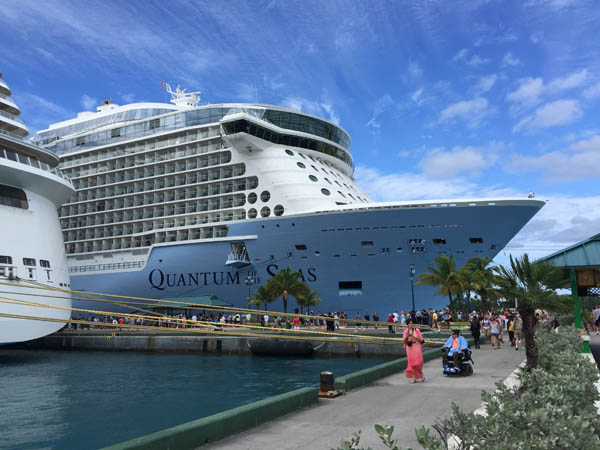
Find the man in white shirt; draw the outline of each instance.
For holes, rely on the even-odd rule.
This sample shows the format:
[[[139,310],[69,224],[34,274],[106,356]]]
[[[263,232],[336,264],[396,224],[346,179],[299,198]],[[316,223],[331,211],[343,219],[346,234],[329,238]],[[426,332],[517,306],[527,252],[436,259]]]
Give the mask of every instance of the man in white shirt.
[[[268,314],[264,314],[263,319],[265,328],[266,326],[267,328],[269,320],[269,316]]]

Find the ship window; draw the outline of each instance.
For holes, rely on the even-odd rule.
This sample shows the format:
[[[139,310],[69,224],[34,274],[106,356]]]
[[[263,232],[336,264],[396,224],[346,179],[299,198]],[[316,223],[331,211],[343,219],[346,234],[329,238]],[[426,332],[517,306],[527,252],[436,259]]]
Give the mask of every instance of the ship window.
[[[446,244],[446,239],[442,238],[435,238],[432,240],[434,244],[438,244],[438,245],[442,244]]]
[[[398,253],[400,253],[404,250],[400,247],[396,249],[397,254]]]
[[[115,128],[111,130],[111,138],[121,137],[121,128]]]
[[[322,188],[321,191],[322,194],[328,196],[330,195],[330,191],[328,189],[324,188]]]
[[[318,178],[317,177],[313,175],[309,175],[309,179],[314,182],[317,182],[318,180]]]
[[[12,264],[12,257],[10,256],[6,256],[0,255],[0,264]]]
[[[76,146],[80,146],[84,145],[85,141],[85,137],[78,137],[77,139],[76,137],[76,142],[75,144]]]
[[[283,215],[284,211],[284,207],[281,205],[276,205],[274,209],[274,214],[275,216],[279,216]]]
[[[254,204],[257,200],[257,194],[253,192],[252,191],[249,195],[248,193],[248,201],[250,204]]]
[[[366,247],[373,247],[374,245],[373,241],[362,241],[361,244],[361,246]]]
[[[338,281],[339,291],[339,296],[349,296],[362,295],[362,281]]]
[[[303,159],[307,159],[306,158],[303,154],[299,152],[299,154],[298,152],[299,156],[303,158]]]
[[[257,217],[257,210],[254,208],[250,208],[252,209],[248,210],[248,217],[251,219],[253,219]]]
[[[160,127],[160,119],[153,119],[149,121],[149,128],[151,129],[155,129]]]
[[[345,198],[345,195],[340,191],[338,191],[338,194],[344,198]]]
[[[311,166],[313,169],[314,170],[317,172],[318,172],[318,170],[316,166],[312,165]]]
[[[291,150],[287,149],[285,151],[288,155],[293,156],[294,154]]]
[[[16,188],[10,186],[0,185],[0,204],[24,209],[28,209],[28,204],[27,197],[24,191],[20,189]]]
[[[307,250],[307,246],[304,244],[296,244],[295,246],[296,250],[300,250],[302,251]]]
[[[51,266],[50,267],[50,262],[46,260],[40,260],[40,266],[44,268],[50,268]]]
[[[329,182],[327,183],[332,184],[330,180],[328,178],[324,178],[326,182]]]
[[[266,206],[261,209],[261,217],[269,217],[271,212],[269,207],[267,206]]]
[[[306,167],[305,164],[304,164],[301,162],[297,162],[298,167],[305,169],[304,168]]]
[[[481,238],[476,238],[471,237],[469,240],[471,244],[483,244],[483,239]]]
[[[23,258],[23,264],[26,266],[31,266],[35,267],[36,265],[36,260],[32,258]]]
[[[270,199],[270,192],[268,191],[263,191],[260,196],[262,202],[268,202]]]

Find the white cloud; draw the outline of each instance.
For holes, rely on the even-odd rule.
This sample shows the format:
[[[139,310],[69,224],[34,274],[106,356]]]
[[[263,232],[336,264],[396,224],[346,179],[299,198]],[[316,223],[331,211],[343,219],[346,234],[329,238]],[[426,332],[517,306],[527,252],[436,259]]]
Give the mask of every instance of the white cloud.
[[[466,61],[466,60],[468,53],[468,49],[464,48],[463,48],[453,57],[453,61]]]
[[[532,106],[539,103],[539,99],[544,90],[544,83],[542,78],[527,78],[519,81],[519,87],[514,91],[508,94],[507,98],[510,102],[517,103],[525,107]]]
[[[502,65],[505,66],[516,66],[521,64],[519,59],[513,56],[511,52],[508,52],[504,55]]]
[[[587,71],[588,70],[584,69],[577,72],[575,72],[563,78],[558,78],[554,80],[547,85],[547,89],[550,93],[559,92],[577,87],[578,87],[584,83],[587,77]]]
[[[446,151],[442,148],[431,149],[419,162],[419,166],[425,174],[432,177],[447,178],[453,178],[457,175],[465,172],[475,176],[480,174],[483,170],[489,167],[495,163],[497,159],[497,153],[504,145],[492,142],[488,147],[455,147],[451,150]]]
[[[483,58],[478,55],[473,55],[466,63],[471,66],[475,68],[479,66],[487,63],[490,62],[490,58]]]
[[[541,32],[535,32],[537,33],[533,33],[530,37],[531,42],[535,44],[537,44],[545,42],[545,38],[543,33]]]
[[[469,127],[474,128],[478,126],[483,119],[493,113],[493,109],[489,107],[487,99],[479,97],[472,100],[466,101],[461,101],[453,104],[445,108],[442,112],[439,119],[439,123],[444,123],[449,122],[455,119],[461,119],[467,122]]]
[[[388,92],[376,101],[373,111],[372,117],[366,125],[371,128],[371,132],[378,135],[381,125],[378,120],[379,116],[391,108],[396,104]]]
[[[590,86],[583,91],[583,97],[588,100],[592,100],[596,98],[600,97],[600,81]]]
[[[514,173],[541,172],[545,183],[555,183],[588,179],[600,178],[598,167],[600,167],[600,136],[596,135],[584,140],[574,143],[567,148],[550,152],[537,156],[513,155],[506,166],[507,170]]]
[[[418,62],[410,62],[408,65],[408,73],[412,76],[410,77],[416,78],[420,77],[423,73],[423,70],[420,66]]]
[[[532,132],[545,128],[564,125],[575,121],[582,117],[583,113],[577,100],[567,99],[569,100],[560,100],[549,103],[537,109],[534,113],[523,118],[513,128],[513,133],[521,131]]]
[[[498,78],[497,75],[493,74],[492,75],[486,76],[481,77],[475,87],[475,91],[481,93],[483,93],[489,91],[494,85]]]
[[[526,253],[535,258],[546,256],[556,251],[597,234],[600,229],[600,196],[574,197],[553,194],[547,195],[542,194],[539,199],[547,200],[546,204],[540,211],[507,245],[504,251],[496,257],[495,261],[504,264],[508,261],[508,254],[519,255]]]
[[[89,110],[94,109],[97,105],[97,99],[91,97],[86,94],[84,94],[81,98],[80,103],[84,110]]]
[[[127,104],[135,102],[134,101],[136,96],[135,93],[131,92],[130,93],[122,94],[121,97],[123,101]]]
[[[420,106],[423,104],[424,100],[422,96],[423,90],[423,88],[420,88],[411,94],[411,100],[419,106]]]
[[[507,95],[507,100],[515,104],[515,108],[513,108],[513,113],[518,112],[519,109],[526,109],[536,105],[541,102],[544,96],[556,95],[568,90],[581,86],[585,81],[587,77],[587,70],[584,69],[561,78],[557,78],[546,84],[542,78],[527,78],[519,80],[519,86],[515,91],[511,92]]]

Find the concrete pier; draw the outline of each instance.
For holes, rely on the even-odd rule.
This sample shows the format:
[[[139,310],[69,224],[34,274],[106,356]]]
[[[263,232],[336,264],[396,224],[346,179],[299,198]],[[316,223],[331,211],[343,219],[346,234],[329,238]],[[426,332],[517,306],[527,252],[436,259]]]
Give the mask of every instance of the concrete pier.
[[[473,411],[481,406],[481,390],[494,391],[496,382],[505,379],[525,358],[524,348],[517,351],[506,342],[500,350],[494,350],[488,345],[483,345],[481,349],[473,351],[474,373],[471,377],[448,378],[442,375],[441,360],[435,359],[425,364],[424,373],[427,379],[425,383],[409,384],[403,372],[382,379],[368,386],[350,391],[343,396],[330,400],[321,399],[316,405],[288,415],[226,439],[201,447],[205,449],[234,450],[260,449],[265,450],[298,449],[322,449],[337,448],[342,438],[350,438],[353,433],[362,430],[361,446],[378,448],[379,440],[373,428],[374,424],[395,426],[394,436],[402,447],[421,448],[416,441],[415,429],[423,425],[430,426],[435,423],[436,418],[450,415],[452,401],[464,410]]]
[[[202,334],[182,333],[170,331],[156,331],[116,330],[102,329],[98,330],[68,331],[51,335],[16,346],[20,348],[60,350],[134,351],[190,353],[252,354],[249,345],[254,337],[234,336],[228,336],[219,332],[206,333]],[[346,342],[348,337],[339,337],[339,341],[328,342],[312,341],[315,348],[314,356],[331,357],[383,357],[398,358],[406,356],[400,337],[397,344],[385,344]],[[388,335],[381,330],[380,337],[398,336],[402,335]],[[340,331],[349,334],[354,332],[350,329]],[[331,333],[327,338],[336,338],[336,333]],[[240,332],[238,328],[232,331]],[[257,335],[263,333],[254,331]],[[356,336],[362,335],[357,332]]]

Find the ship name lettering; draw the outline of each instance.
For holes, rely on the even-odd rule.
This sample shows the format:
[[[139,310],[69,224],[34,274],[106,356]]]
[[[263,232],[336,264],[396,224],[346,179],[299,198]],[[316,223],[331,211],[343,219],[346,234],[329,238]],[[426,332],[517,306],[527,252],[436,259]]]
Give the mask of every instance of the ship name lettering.
[[[306,277],[302,269],[298,269],[299,277],[303,282],[313,282],[317,281],[316,268],[312,267],[306,268]],[[279,271],[278,265],[274,264],[269,264],[266,268],[267,273],[272,277],[276,276]]]
[[[167,287],[178,287],[182,286],[187,287],[203,285],[205,286],[213,284],[216,285],[240,285],[240,276],[238,271],[234,273],[221,271],[217,272],[174,273],[165,275],[160,269],[153,269],[149,274],[148,280],[152,289],[163,290]]]

